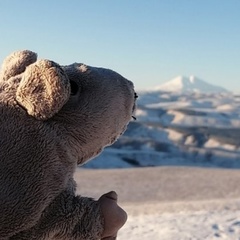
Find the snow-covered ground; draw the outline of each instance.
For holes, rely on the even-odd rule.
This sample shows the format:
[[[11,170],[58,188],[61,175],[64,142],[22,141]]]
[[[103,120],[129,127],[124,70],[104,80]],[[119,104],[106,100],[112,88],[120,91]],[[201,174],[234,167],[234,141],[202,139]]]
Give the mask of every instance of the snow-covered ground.
[[[239,240],[240,236],[240,190],[239,186],[240,178],[240,170],[226,169],[202,168],[176,167],[155,167],[150,168],[113,169],[107,170],[94,170],[82,169],[77,171],[75,177],[78,184],[78,192],[85,196],[89,196],[97,198],[102,194],[111,190],[116,190],[119,195],[119,204],[128,212],[128,220],[124,227],[119,231],[118,238],[120,240],[192,240],[212,240],[216,239]]]
[[[118,240],[147,240],[151,239],[158,240],[211,240],[217,239],[234,240],[239,240],[240,232],[240,210],[232,209],[204,210],[194,211],[183,211],[167,213],[157,211],[156,206],[145,206],[149,208],[154,208],[155,212],[151,214],[145,214],[141,213],[137,214],[130,214],[127,224],[119,233]],[[230,209],[232,203],[229,203]]]

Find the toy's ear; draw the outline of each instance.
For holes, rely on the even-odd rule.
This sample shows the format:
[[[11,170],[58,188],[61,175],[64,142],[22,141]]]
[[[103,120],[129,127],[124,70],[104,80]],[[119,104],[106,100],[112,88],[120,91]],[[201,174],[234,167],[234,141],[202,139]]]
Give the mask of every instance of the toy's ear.
[[[66,103],[70,96],[70,82],[67,76],[61,67],[56,63],[51,61],[45,60],[40,60],[35,63],[28,66],[23,74],[22,79],[17,90],[16,97],[17,102],[23,107],[27,110],[28,114],[34,117],[39,120],[45,120],[50,118],[62,108],[62,106]]]
[[[31,51],[27,50],[22,50],[24,51],[18,51],[11,54],[7,57],[4,60],[1,69],[0,75],[2,80],[6,80],[12,77],[22,73],[25,71],[26,67],[35,62],[36,62],[37,58],[37,54]]]

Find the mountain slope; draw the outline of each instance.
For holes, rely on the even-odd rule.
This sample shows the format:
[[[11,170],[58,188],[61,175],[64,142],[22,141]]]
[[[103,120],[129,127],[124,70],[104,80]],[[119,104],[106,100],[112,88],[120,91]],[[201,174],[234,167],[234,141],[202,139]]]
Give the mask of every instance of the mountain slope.
[[[174,92],[183,92],[181,93],[188,92],[194,92],[211,93],[228,92],[227,90],[219,86],[213,85],[206,82],[194,76],[187,77],[183,76],[179,76],[165,83],[154,88],[155,91],[159,91]]]

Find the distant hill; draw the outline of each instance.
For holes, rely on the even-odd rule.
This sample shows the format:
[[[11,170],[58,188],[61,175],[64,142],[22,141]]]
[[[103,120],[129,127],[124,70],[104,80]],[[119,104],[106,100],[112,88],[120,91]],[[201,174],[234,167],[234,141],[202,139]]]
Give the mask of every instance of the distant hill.
[[[183,76],[179,76],[161,85],[157,86],[151,90],[159,91],[172,92],[183,92],[181,93],[190,92],[211,93],[229,92],[225,88],[207,83],[207,82],[200,79],[194,76],[187,77]]]

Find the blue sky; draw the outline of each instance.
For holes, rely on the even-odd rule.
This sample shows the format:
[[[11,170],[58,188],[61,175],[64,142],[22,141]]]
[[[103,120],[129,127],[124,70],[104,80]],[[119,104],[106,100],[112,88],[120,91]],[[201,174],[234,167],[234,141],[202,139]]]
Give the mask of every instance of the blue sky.
[[[232,90],[240,90],[240,0],[125,0],[73,0],[65,1],[43,0],[39,1],[21,0],[0,0],[0,27],[1,31],[0,44],[0,61],[13,50],[28,49],[38,52],[39,58],[51,59],[61,64],[69,64],[75,62],[81,62],[94,66],[100,66],[113,69],[134,82],[137,89],[149,88],[158,85],[179,75],[195,75],[213,84],[217,84]]]

